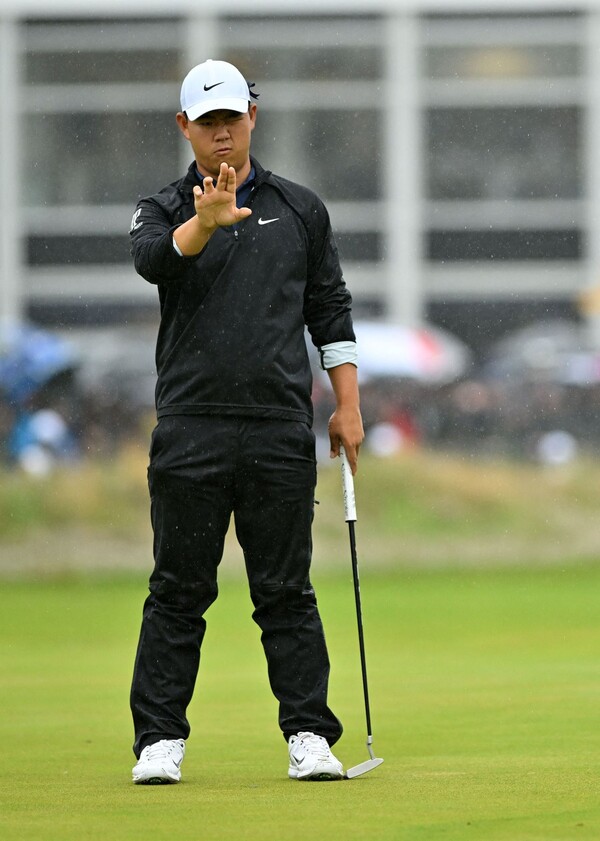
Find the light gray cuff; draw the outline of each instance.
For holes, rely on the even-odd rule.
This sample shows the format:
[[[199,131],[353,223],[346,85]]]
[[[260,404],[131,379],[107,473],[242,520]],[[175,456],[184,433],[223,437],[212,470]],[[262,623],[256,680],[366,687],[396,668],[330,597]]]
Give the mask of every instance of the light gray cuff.
[[[175,250],[180,257],[184,257],[184,256],[177,244],[174,235],[172,238],[172,242],[174,250]]]
[[[326,370],[346,363],[350,363],[356,366],[358,357],[356,343],[351,341],[334,342],[320,347],[320,360],[322,369]]]

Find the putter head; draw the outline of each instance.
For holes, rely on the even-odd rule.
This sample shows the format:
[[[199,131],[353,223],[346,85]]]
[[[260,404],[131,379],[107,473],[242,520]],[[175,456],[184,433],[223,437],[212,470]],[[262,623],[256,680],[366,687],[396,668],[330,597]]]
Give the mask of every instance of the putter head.
[[[382,764],[384,760],[381,758],[372,758],[348,769],[345,775],[346,779],[352,779],[369,772]]]

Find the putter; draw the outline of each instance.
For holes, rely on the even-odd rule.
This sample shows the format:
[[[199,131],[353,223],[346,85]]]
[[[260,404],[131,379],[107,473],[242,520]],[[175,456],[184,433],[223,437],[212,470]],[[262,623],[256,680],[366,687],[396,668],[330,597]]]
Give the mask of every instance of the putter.
[[[375,757],[372,746],[373,742],[369,698],[361,603],[355,533],[355,523],[357,519],[353,478],[351,470],[344,448],[340,445],[340,451],[345,519],[348,524],[351,555],[360,655],[367,730],[367,740],[366,744],[370,759],[348,769],[345,776],[348,780],[367,773],[383,763],[384,759]]]

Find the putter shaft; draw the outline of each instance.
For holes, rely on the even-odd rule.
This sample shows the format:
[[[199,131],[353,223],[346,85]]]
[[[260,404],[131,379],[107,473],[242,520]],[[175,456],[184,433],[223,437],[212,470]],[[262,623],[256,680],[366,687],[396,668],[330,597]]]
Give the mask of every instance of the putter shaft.
[[[368,687],[367,674],[366,657],[363,626],[357,553],[356,548],[355,525],[355,521],[349,521],[348,524],[354,588],[360,656],[367,729],[367,747],[372,758],[374,758],[371,746],[373,741]]]
[[[368,684],[360,589],[357,552],[356,547],[355,524],[357,517],[352,472],[342,445],[340,449],[345,516],[345,520],[348,524],[356,611],[364,700],[367,730],[367,748],[371,759],[347,770],[346,778],[350,779],[368,772],[382,763],[383,759],[375,757],[372,747],[373,742]]]

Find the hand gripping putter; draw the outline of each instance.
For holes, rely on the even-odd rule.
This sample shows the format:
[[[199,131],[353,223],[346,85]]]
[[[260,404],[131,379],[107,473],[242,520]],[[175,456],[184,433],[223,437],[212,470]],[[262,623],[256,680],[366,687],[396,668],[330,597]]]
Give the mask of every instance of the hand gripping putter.
[[[373,740],[371,723],[363,627],[358,566],[355,535],[355,523],[357,519],[353,478],[351,470],[344,448],[340,445],[340,451],[345,519],[348,524],[351,554],[354,589],[360,653],[367,731],[367,740],[366,744],[370,759],[348,769],[345,776],[349,779],[365,774],[382,764],[384,759],[375,757],[372,747]]]

